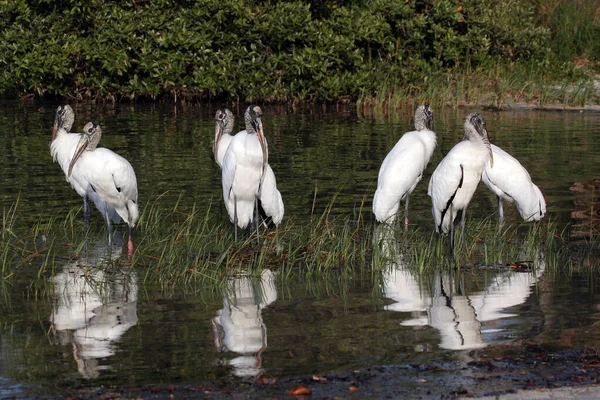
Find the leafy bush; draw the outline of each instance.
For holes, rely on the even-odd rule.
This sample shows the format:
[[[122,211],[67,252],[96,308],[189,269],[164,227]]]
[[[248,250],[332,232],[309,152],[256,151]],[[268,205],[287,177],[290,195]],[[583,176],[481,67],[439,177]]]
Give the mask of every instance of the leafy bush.
[[[533,6],[527,0],[375,0],[367,2],[334,0],[305,1],[203,0],[120,1],[82,0],[0,0],[0,93],[56,95],[78,98],[102,98],[123,99],[168,97],[179,98],[260,100],[267,101],[300,100],[332,100],[376,95],[383,83],[392,87],[419,87],[429,74],[489,65],[495,62],[516,63],[546,59],[550,32],[536,20]]]

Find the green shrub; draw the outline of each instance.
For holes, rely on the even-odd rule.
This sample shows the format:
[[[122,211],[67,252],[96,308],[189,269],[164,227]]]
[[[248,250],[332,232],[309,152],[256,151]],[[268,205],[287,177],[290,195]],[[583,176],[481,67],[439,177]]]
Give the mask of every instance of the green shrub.
[[[177,98],[260,100],[264,101],[356,99],[367,96],[377,96],[383,86],[397,90],[415,89],[421,93],[429,75],[482,68],[498,62],[508,64],[548,60],[550,32],[536,16],[536,6],[528,0],[442,0],[304,1],[200,0],[196,1],[170,0],[140,2],[88,0],[11,0],[0,2],[0,94],[20,94],[55,95],[79,98],[127,99],[168,97]]]

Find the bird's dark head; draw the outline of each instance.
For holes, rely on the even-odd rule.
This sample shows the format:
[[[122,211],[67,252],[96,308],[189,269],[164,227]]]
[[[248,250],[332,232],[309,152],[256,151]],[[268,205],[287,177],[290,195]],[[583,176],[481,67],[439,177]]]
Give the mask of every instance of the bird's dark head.
[[[416,131],[426,130],[425,129],[433,131],[434,130],[433,119],[433,113],[431,109],[428,104],[424,104],[419,106],[415,112],[414,123]]]
[[[475,114],[470,114],[467,118],[467,119],[471,125],[475,128],[476,132],[482,137],[488,138],[487,137],[486,123],[483,117],[479,114],[473,113]]]
[[[256,105],[250,105],[247,109],[245,113],[245,117],[246,129],[249,134],[257,134],[262,149],[263,155],[263,161],[266,165],[268,158],[267,145],[263,130],[262,117],[263,113],[260,107]]]
[[[52,140],[56,139],[57,130],[63,128],[66,132],[70,132],[70,131],[74,122],[74,113],[72,108],[67,104],[58,106],[56,111],[52,134]]]
[[[259,106],[253,105],[252,105],[248,107],[247,112],[249,115],[250,121],[254,129],[257,133],[259,129],[262,129],[262,120],[261,122],[262,114],[262,110]]]
[[[234,118],[233,114],[229,109],[225,108],[220,108],[215,115],[215,126],[223,129],[222,134],[230,134],[233,129],[234,122]]]
[[[68,172],[68,176],[70,177],[74,166],[79,159],[85,151],[94,151],[96,148],[100,140],[102,134],[102,130],[98,124],[92,122],[88,122],[84,127],[78,143],[73,157],[69,166]]]
[[[100,128],[99,125],[93,122],[89,122],[89,123],[85,125],[83,129],[83,133],[90,137],[95,134],[97,133]]]
[[[223,107],[223,108],[218,109],[215,116],[215,123],[224,123],[226,119],[228,113],[232,113],[228,109]]]
[[[471,141],[476,142],[482,143],[488,147],[490,156],[490,164],[493,168],[493,155],[487,132],[486,123],[483,117],[480,114],[474,113],[468,115],[465,120],[464,127],[464,138]]]
[[[234,123],[234,117],[232,112],[228,109],[223,107],[218,110],[215,115],[215,135],[213,143],[213,153],[216,160],[219,142],[221,138],[224,134],[229,134],[233,131]]]

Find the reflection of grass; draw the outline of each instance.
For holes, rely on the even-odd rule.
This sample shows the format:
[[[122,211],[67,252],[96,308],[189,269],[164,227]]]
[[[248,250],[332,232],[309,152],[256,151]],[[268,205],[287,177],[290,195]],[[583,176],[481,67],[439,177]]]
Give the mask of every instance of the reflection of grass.
[[[429,230],[409,229],[406,233],[404,228],[388,231],[385,237],[385,242],[379,237],[379,262],[383,265],[395,262],[399,259],[418,274],[427,273],[439,268],[469,269],[474,267],[486,269],[521,263],[536,264],[543,253],[546,260],[551,253],[553,261],[556,254],[567,254],[560,249],[564,247],[563,237],[557,233],[556,223],[545,221],[540,223],[528,224],[508,225],[499,230],[493,217],[478,221],[468,221],[464,233],[457,227],[454,252],[452,257],[448,248],[448,239]],[[395,245],[393,252],[388,250]]]
[[[492,266],[520,261],[537,261],[542,253],[549,259],[554,259],[557,268],[564,264],[557,261],[570,253],[566,249],[565,233],[557,232],[556,224],[547,220],[534,224],[507,225],[499,232],[494,219],[468,220],[464,235],[458,234],[453,258],[448,252],[446,237],[441,237],[430,230],[410,227],[406,233],[403,226],[395,230],[383,225],[373,225],[371,217],[358,208],[353,215],[333,216],[335,205],[331,203],[320,216],[316,215],[309,220],[298,220],[288,216],[277,230],[261,231],[260,243],[254,233],[242,235],[246,238],[234,241],[232,225],[221,219],[215,221],[210,203],[207,208],[192,207],[189,211],[181,210],[177,201],[172,208],[165,208],[160,196],[144,207],[135,238],[136,250],[130,264],[138,271],[141,282],[167,290],[179,289],[194,290],[200,287],[220,287],[229,277],[242,272],[257,276],[264,267],[277,270],[281,279],[335,280],[369,276],[402,257],[405,263],[420,274],[439,268],[468,268],[472,266]],[[16,205],[3,215],[2,254],[2,271],[4,279],[16,279],[15,275],[32,279],[31,288],[39,287],[35,282],[46,279],[60,264],[59,260],[66,255],[81,254],[85,251],[85,238],[81,236],[82,226],[74,212],[67,215],[64,220],[55,219],[49,224],[37,224],[22,236],[14,232],[18,210]],[[97,232],[92,233],[96,240],[104,240],[105,228],[97,223]],[[122,265],[128,263],[124,255],[117,262]],[[67,247],[56,243],[72,243]],[[20,269],[29,272],[21,275]]]

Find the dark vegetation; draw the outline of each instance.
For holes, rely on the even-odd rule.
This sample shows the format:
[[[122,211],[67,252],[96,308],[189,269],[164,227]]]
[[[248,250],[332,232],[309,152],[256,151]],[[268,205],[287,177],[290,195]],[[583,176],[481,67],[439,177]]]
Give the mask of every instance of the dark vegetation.
[[[592,84],[600,59],[600,2],[587,0],[374,0],[261,1],[245,0],[136,0],[0,0],[0,95],[39,96],[63,96],[68,98],[121,100],[150,99],[217,101],[336,101],[386,105],[416,98],[447,104],[482,102],[500,104],[508,94],[517,100],[577,104],[598,103],[598,95]]]

